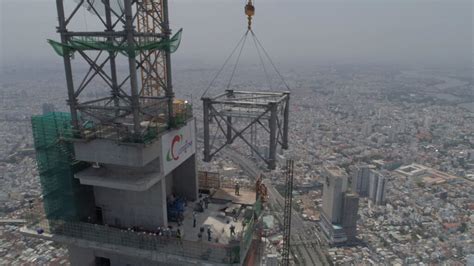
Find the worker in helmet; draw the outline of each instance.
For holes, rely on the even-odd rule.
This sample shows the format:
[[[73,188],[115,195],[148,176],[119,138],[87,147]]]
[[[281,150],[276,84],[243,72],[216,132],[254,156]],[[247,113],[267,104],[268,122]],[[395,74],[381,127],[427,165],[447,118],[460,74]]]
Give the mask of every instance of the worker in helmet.
[[[235,195],[239,196],[240,189],[240,185],[238,181],[237,181],[235,185]]]

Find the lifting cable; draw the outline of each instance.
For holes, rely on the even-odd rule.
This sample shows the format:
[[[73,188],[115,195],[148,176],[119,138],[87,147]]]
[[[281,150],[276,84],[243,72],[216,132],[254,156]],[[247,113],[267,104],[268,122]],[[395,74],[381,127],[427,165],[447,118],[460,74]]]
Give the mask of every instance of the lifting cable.
[[[247,30],[245,34],[244,35],[244,39],[238,55],[232,72],[226,88],[228,89],[230,86],[234,75],[238,65],[240,58],[241,55],[247,39],[248,34],[250,30]]]
[[[252,17],[255,13],[255,9],[252,3],[252,0],[248,0],[247,4],[245,7],[245,14],[247,15],[248,23],[247,29],[234,48],[231,53],[226,59],[221,67],[211,81],[208,87],[204,91],[201,97],[204,97],[209,90],[213,86],[215,82],[218,78],[237,50],[239,50],[238,54],[229,79],[226,86],[226,90],[230,87],[238,66],[249,33],[253,40],[259,59],[260,63],[265,74],[266,80],[271,92],[272,88],[271,80],[264,62],[264,56],[269,61],[272,67],[288,91],[292,91],[278,69],[268,53],[261,43],[252,29]]]
[[[230,55],[228,56],[219,70],[213,78],[209,85],[201,96],[202,98],[212,86],[223,70],[238,48],[242,42],[247,36],[247,33],[243,35],[235,47],[232,51]]]
[[[278,69],[271,58],[268,53],[263,46],[253,31],[254,30],[251,30],[252,36],[257,42],[263,51],[267,58],[271,64],[273,68],[278,75],[285,86],[289,91],[291,90],[290,88],[283,77]]]

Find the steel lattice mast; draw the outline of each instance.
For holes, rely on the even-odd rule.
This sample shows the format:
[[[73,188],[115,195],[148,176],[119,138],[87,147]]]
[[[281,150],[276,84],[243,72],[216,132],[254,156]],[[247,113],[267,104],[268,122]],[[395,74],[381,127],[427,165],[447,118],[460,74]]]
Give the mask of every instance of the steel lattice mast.
[[[59,22],[58,31],[61,37],[61,41],[68,93],[68,103],[72,117],[72,125],[84,138],[89,136],[113,138],[120,140],[130,139],[134,141],[141,141],[144,135],[148,134],[148,125],[159,122],[171,128],[174,124],[173,100],[174,96],[172,85],[170,49],[136,49],[150,43],[157,43],[161,41],[169,41],[171,33],[169,26],[167,0],[105,0],[101,1],[83,0],[76,0],[77,4],[69,14],[65,9],[64,0],[56,0]],[[69,28],[71,24],[81,18],[78,11],[83,7],[87,8],[99,23],[103,30],[93,31],[74,31]],[[101,80],[110,89],[110,96],[92,99],[82,100],[81,96],[93,86],[95,78]],[[94,49],[72,49],[70,44],[79,39],[83,44],[93,40],[100,44]],[[76,55],[74,60],[83,59],[88,67],[87,74],[83,76],[73,66],[72,54]],[[125,56],[128,63],[125,69],[116,62]],[[123,50],[118,51],[117,47]]]

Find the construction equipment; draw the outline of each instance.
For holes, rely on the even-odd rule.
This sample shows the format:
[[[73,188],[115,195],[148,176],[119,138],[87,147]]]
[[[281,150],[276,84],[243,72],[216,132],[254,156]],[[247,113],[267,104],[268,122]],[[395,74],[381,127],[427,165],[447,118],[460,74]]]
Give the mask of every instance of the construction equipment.
[[[282,263],[283,266],[289,266],[290,243],[291,239],[291,224],[292,208],[293,178],[294,160],[287,160],[286,166],[285,195],[284,218],[284,227],[283,240]]]
[[[222,148],[233,143],[235,139],[240,139],[250,148],[251,152],[267,164],[268,169],[276,169],[276,155],[279,145],[283,149],[288,149],[289,109],[290,89],[263,46],[252,29],[252,19],[256,12],[252,0],[248,0],[244,10],[248,22],[246,31],[231,53],[210,83],[208,88],[204,92],[201,98],[203,102],[204,148],[204,161],[209,162]],[[272,90],[270,80],[265,63],[265,59],[269,62],[287,90],[282,92],[267,91],[244,91],[231,89],[232,82],[237,69],[244,46],[249,35],[253,42],[268,83],[268,89]],[[237,50],[239,51],[226,86],[226,92],[214,96],[207,96],[208,91],[212,88],[215,82]],[[257,127],[261,128],[260,132],[268,132],[268,142],[264,143],[265,147],[259,147],[257,137]],[[224,142],[219,145],[213,145],[219,133],[223,134]],[[211,141],[211,124],[214,124],[215,133]],[[245,136],[250,132],[250,140]]]
[[[248,30],[251,30],[252,18],[255,14],[255,7],[253,5],[251,0],[249,0],[245,7],[245,14],[247,15],[248,21]]]

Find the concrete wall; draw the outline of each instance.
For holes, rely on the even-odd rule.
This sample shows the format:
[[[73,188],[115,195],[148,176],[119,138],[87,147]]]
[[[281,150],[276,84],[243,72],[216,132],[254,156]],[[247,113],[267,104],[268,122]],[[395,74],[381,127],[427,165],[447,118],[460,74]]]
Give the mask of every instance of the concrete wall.
[[[94,266],[95,264],[95,259],[94,250],[92,249],[87,249],[74,246],[70,246],[68,247],[69,259],[71,265],[76,266],[74,265],[89,266]]]
[[[161,141],[156,141],[148,145],[131,143],[117,143],[116,141],[101,139],[96,139],[91,141],[78,141],[74,142],[75,158],[82,161],[128,166],[135,167],[141,167],[146,165],[161,155]]]
[[[173,176],[173,192],[179,196],[183,196],[190,200],[196,200],[198,197],[198,179],[196,161],[195,154],[194,154],[185,161],[172,172]]]
[[[172,194],[173,192],[173,176],[171,172],[170,174],[169,174],[165,177],[166,183],[166,195],[168,196]]]
[[[166,181],[163,179],[148,190],[140,192],[114,189],[99,187],[94,187],[94,191],[96,206],[102,208],[103,220],[105,224],[124,226],[125,227],[137,226],[152,230],[156,229],[159,226],[167,226],[166,193]]]

